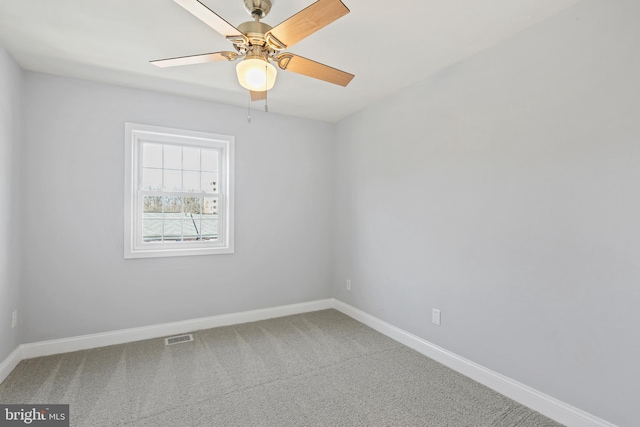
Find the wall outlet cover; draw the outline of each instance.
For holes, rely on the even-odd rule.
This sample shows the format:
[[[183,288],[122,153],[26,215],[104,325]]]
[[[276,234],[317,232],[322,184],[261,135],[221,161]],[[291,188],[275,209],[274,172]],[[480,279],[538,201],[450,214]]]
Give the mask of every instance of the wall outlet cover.
[[[439,326],[441,325],[441,314],[440,310],[434,308],[432,311],[432,323]]]

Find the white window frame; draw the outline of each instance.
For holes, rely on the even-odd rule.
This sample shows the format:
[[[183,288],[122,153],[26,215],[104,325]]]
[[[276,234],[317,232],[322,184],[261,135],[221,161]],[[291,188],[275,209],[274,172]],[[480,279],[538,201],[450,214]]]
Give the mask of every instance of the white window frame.
[[[124,259],[223,254],[234,253],[234,152],[235,138],[232,136],[162,127],[133,123],[125,123],[125,139],[124,238]],[[189,195],[210,197],[214,195],[219,198],[218,206],[219,222],[219,233],[217,241],[159,242],[142,242],[142,220],[144,195],[150,194],[141,189],[142,171],[141,147],[144,142],[148,142],[205,148],[214,148],[219,150],[220,162],[218,193],[189,193]]]

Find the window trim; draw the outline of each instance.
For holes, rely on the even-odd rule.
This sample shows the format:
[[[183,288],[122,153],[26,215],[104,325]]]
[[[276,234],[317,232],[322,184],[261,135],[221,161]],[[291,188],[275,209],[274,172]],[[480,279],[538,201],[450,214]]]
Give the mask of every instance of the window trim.
[[[125,162],[124,197],[124,259],[224,254],[234,253],[234,184],[235,140],[233,136],[163,127],[127,122],[125,126]],[[138,242],[142,211],[144,190],[139,189],[141,166],[140,150],[142,142],[148,141],[170,144],[216,148],[221,150],[220,175],[224,178],[218,187],[219,203],[219,219],[222,224],[220,229],[223,241],[211,242],[198,242],[146,243]],[[204,193],[190,193],[201,197]]]

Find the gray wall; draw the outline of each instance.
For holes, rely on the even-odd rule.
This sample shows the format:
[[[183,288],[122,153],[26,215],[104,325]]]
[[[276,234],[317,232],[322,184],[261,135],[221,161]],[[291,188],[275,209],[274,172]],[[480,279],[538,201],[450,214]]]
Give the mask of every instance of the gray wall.
[[[27,305],[23,342],[39,341],[310,301],[330,297],[331,241],[332,177],[331,171],[333,127],[325,123],[254,112],[251,125],[246,122],[247,110],[183,98],[28,72],[25,76],[25,131],[26,148],[25,191],[26,252],[23,295]],[[235,254],[227,255],[123,260],[124,125],[126,121],[236,136],[236,227]]]
[[[621,426],[637,425],[640,391],[638,378],[640,309],[640,107],[639,2],[588,0],[502,43],[440,73],[338,124],[335,164],[334,296],[460,355]],[[442,309],[442,327],[431,325],[430,316],[432,307]],[[345,291],[345,279],[352,279],[352,292]]]
[[[22,143],[21,138],[22,72],[5,50],[0,45],[0,363],[21,343],[20,331],[22,311],[19,302],[20,285],[21,235],[20,205],[21,195],[19,189]],[[18,326],[12,329],[12,312],[18,309],[19,319]]]

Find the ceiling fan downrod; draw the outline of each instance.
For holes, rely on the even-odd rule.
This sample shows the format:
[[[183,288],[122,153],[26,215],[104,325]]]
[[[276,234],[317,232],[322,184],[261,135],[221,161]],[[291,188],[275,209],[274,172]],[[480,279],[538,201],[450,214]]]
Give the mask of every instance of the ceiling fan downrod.
[[[272,4],[270,0],[244,0],[244,6],[247,11],[253,18],[257,20],[262,19],[267,16],[271,9]]]

